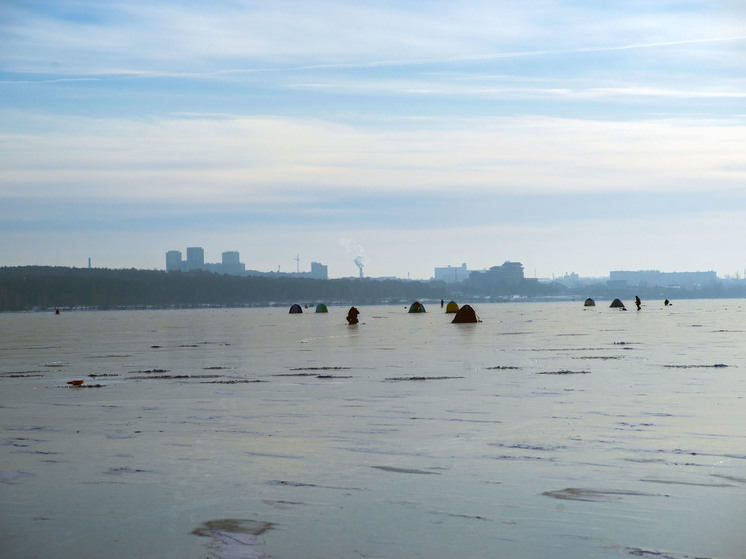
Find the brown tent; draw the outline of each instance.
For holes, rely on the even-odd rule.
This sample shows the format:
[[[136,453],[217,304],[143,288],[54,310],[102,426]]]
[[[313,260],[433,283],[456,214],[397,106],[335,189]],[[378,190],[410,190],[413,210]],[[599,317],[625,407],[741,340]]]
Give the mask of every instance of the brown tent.
[[[481,320],[474,309],[469,305],[463,305],[458,311],[453,319],[452,323],[476,323],[481,322]]]

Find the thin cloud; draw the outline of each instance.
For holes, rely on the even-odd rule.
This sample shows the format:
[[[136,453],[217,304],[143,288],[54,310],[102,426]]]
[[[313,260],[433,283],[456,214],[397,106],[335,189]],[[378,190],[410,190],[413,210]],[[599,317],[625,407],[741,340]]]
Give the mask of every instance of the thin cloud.
[[[297,72],[371,69],[389,67],[421,66],[442,64],[447,65],[465,62],[488,61],[503,59],[581,54],[671,47],[696,44],[725,42],[746,41],[746,35],[741,36],[687,39],[672,41],[590,47],[569,49],[517,51],[450,56],[433,58],[393,59],[362,62],[332,63],[306,65],[240,68],[231,68],[200,72],[149,70],[141,70],[135,69],[86,71],[85,74],[96,77],[47,79],[43,80],[5,81],[0,83],[51,83],[61,81],[89,80],[106,78],[111,79],[135,78],[144,79],[152,78],[201,79],[244,74],[292,73]]]

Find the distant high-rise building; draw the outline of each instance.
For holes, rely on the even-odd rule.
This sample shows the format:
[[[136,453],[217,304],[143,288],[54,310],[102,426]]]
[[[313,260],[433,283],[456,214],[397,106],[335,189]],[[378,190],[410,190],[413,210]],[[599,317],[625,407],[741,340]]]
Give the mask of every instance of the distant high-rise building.
[[[434,270],[434,280],[438,281],[442,281],[446,283],[457,283],[466,280],[469,276],[469,272],[465,263],[464,263],[459,267],[454,267],[450,266],[444,267],[436,267]]]
[[[175,250],[171,250],[166,253],[166,271],[169,272],[180,271],[182,268],[182,255],[181,251]]]
[[[187,271],[205,269],[204,253],[204,249],[201,247],[187,247],[187,256],[186,265]]]
[[[173,272],[178,271],[187,272],[197,270],[201,270],[214,273],[241,276],[285,276],[303,278],[328,279],[328,271],[327,266],[316,262],[311,262],[311,272],[297,272],[282,274],[278,272],[260,272],[256,270],[246,270],[246,265],[240,261],[240,255],[238,251],[226,251],[222,253],[222,260],[218,263],[206,263],[203,247],[188,247],[186,251],[187,259],[182,261],[182,252],[177,250],[166,251],[166,272]]]
[[[240,262],[240,256],[238,251],[227,251],[222,253],[222,274],[240,275],[244,273],[245,269],[245,265]]]
[[[469,279],[472,285],[481,290],[488,291],[492,289],[521,286],[524,282],[524,276],[523,267],[520,262],[505,261],[501,266],[494,266],[484,272],[472,272]]]
[[[317,279],[328,279],[328,268],[327,266],[317,262],[311,262],[311,270],[310,277]]]

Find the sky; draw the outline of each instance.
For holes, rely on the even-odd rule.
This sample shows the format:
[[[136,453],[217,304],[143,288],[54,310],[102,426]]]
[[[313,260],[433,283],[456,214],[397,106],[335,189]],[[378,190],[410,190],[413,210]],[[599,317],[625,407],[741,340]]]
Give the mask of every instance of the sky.
[[[335,1],[8,0],[0,3],[0,266],[43,265],[93,267],[165,269],[165,252],[201,245],[207,262],[220,262],[222,251],[238,251],[248,269],[307,272],[312,260],[328,265],[330,277],[357,276],[356,258],[363,258],[365,275],[429,279],[435,267],[467,265],[473,271],[510,261],[523,262],[526,277],[607,276],[610,270],[715,271],[722,277],[746,273],[746,5],[741,0],[631,0],[618,3],[589,0],[339,2]]]

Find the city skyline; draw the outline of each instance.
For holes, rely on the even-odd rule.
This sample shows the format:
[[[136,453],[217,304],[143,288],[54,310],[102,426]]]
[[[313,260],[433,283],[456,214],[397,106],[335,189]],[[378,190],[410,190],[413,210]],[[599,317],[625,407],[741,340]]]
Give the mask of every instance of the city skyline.
[[[279,275],[305,277],[320,279],[335,279],[328,275],[328,266],[316,261],[310,262],[310,271],[300,269],[300,255],[296,255],[296,271],[283,270],[279,266],[277,270],[259,270],[247,267],[247,263],[242,261],[238,251],[221,251],[221,263],[207,263],[203,247],[186,247],[186,260],[181,250],[172,249],[165,252],[165,272],[185,272],[200,270],[232,275]],[[607,279],[612,282],[627,283],[637,278],[643,283],[655,283],[659,279],[667,278],[669,283],[687,284],[692,282],[707,283],[721,279],[730,279],[729,276],[718,278],[715,271],[661,271],[657,269],[645,270],[610,270],[607,274],[600,276],[580,276],[574,272],[550,279],[571,284],[582,280],[597,279]],[[431,277],[418,279],[441,281],[448,283],[459,283],[469,279],[472,273],[482,274],[486,272],[497,273],[502,277],[515,279],[549,280],[527,274],[521,262],[504,261],[502,265],[495,264],[481,269],[469,269],[466,263],[456,266],[448,265],[443,267],[435,266]],[[397,276],[370,277],[364,274],[365,257],[359,252],[354,261],[359,271],[357,278],[390,279]],[[90,258],[87,267],[91,267]],[[353,275],[337,277],[354,277]],[[740,278],[740,274],[736,274],[736,278]]]
[[[720,277],[744,273],[746,254],[741,240],[746,214],[746,73],[746,9],[732,2],[592,3],[581,1],[427,3],[401,1],[352,6],[345,2],[209,3],[44,0],[33,3],[7,3],[0,7],[0,94],[4,100],[0,112],[0,265],[82,266],[163,268],[163,247],[199,245],[213,255],[230,246],[260,270],[295,270],[297,255],[325,263],[331,277],[356,276],[363,260],[366,275],[429,279],[435,267],[467,263],[475,270],[506,261],[521,261],[529,276],[602,276],[613,270],[715,271]]]

